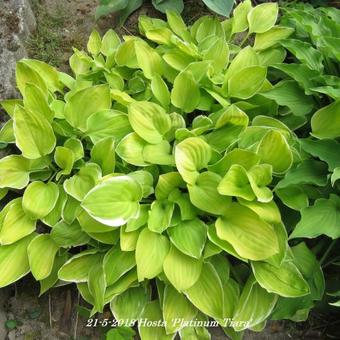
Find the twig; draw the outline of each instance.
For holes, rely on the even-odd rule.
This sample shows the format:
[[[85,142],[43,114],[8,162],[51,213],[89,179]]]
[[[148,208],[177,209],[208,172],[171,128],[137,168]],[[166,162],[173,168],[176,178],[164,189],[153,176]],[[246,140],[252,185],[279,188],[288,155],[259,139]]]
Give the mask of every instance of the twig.
[[[337,240],[333,240],[330,245],[329,245],[327,249],[320,260],[320,264],[321,266],[326,259],[328,255],[334,246]]]

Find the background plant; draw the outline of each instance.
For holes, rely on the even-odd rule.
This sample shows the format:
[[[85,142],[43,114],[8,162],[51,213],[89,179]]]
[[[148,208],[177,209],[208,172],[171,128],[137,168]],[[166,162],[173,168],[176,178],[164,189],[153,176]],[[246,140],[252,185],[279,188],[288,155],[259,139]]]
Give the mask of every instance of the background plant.
[[[143,37],[125,36],[122,41],[112,29],[102,37],[95,31],[91,34],[87,47],[88,52],[76,50],[69,62],[74,76],[67,75],[40,61],[24,59],[18,63],[16,74],[18,87],[24,99],[4,100],[1,105],[11,117],[0,132],[0,141],[16,150],[0,160],[0,188],[5,205],[0,214],[0,287],[6,286],[30,272],[41,285],[41,295],[56,284],[74,282],[83,298],[93,306],[91,313],[101,312],[108,303],[116,319],[145,318],[168,321],[167,327],[147,328],[139,325],[141,339],[172,338],[178,332],[182,339],[210,337],[205,327],[182,327],[171,323],[172,318],[205,320],[212,318],[218,321],[228,335],[237,339],[245,328],[262,331],[267,319],[305,320],[314,304],[323,298],[325,282],[319,261],[328,258],[329,241],[322,234],[338,239],[338,188],[333,170],[338,167],[338,98],[308,86],[283,70],[315,61],[308,55],[303,59],[288,45],[299,45],[300,38],[286,19],[277,26],[278,5],[270,3],[253,7],[248,0],[236,7],[232,18],[221,22],[216,17],[201,17],[189,28],[175,11],[167,11],[167,21],[140,16],[139,29]],[[326,157],[307,150],[311,143],[318,150],[326,143]],[[223,322],[224,318],[249,322],[231,327]],[[302,238],[313,238],[321,235],[321,239],[303,242]],[[339,13],[323,11],[326,17]],[[334,63],[334,55],[325,54]]]

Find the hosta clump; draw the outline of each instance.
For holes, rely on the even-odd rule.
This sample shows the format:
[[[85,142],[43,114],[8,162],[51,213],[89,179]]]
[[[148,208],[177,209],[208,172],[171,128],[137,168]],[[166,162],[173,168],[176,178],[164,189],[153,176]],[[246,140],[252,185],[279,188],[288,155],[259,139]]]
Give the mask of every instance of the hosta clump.
[[[264,328],[267,319],[291,318],[300,321],[323,295],[324,283],[323,275],[315,255],[303,242],[288,243],[287,231],[291,231],[293,222],[281,218],[281,212],[300,210],[309,202],[298,185],[326,185],[327,165],[312,159],[303,151],[295,130],[300,115],[308,114],[314,109],[280,104],[268,94],[274,89],[273,79],[267,76],[268,66],[283,62],[287,51],[277,44],[293,32],[293,28],[275,25],[278,13],[277,4],[269,3],[253,7],[248,0],[236,7],[233,18],[222,22],[212,17],[202,17],[188,28],[176,12],[167,12],[167,21],[142,16],[138,22],[143,37],[125,36],[122,41],[112,29],[101,38],[96,31],[91,34],[87,47],[89,53],[76,50],[70,59],[73,77],[35,60],[22,60],[17,64],[16,79],[23,99],[2,101],[2,106],[11,117],[0,132],[1,143],[12,145],[16,153],[0,159],[0,188],[5,205],[0,214],[0,287],[6,286],[30,272],[41,284],[41,295],[60,281],[75,283],[83,298],[93,306],[92,313],[101,312],[107,303],[116,319],[134,319],[165,320],[165,327],[151,328],[138,324],[141,339],[173,338],[178,331],[182,339],[210,337],[203,327],[183,327],[191,320],[216,319],[226,333],[234,337],[247,328],[258,331]],[[253,46],[245,45],[248,36],[256,38]],[[242,47],[235,44],[242,36]],[[336,206],[338,197],[331,195]]]

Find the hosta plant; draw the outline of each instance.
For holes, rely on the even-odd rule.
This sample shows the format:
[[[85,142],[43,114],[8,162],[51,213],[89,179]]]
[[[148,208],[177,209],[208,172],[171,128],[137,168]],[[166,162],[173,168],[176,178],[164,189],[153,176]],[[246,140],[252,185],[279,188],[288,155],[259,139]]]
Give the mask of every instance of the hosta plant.
[[[215,320],[230,337],[239,338],[245,329],[262,331],[268,319],[304,320],[317,300],[323,298],[324,280],[318,259],[320,254],[300,237],[315,237],[313,224],[333,238],[339,237],[338,212],[339,201],[337,183],[329,178],[329,171],[338,167],[331,154],[329,166],[305,148],[315,140],[330,144],[331,152],[338,147],[338,142],[315,133],[309,139],[310,126],[307,122],[300,136],[301,123],[330,109],[308,94],[300,100],[280,102],[275,94],[279,80],[273,65],[282,64],[288,54],[281,42],[293,35],[294,28],[277,24],[278,4],[268,3],[253,7],[248,0],[236,7],[232,18],[222,22],[213,17],[201,17],[189,28],[175,11],[167,11],[167,21],[141,16],[138,22],[142,37],[124,36],[123,40],[111,29],[102,37],[94,30],[87,44],[88,52],[75,50],[69,61],[73,76],[63,73],[39,61],[25,59],[17,63],[16,80],[23,99],[4,100],[1,104],[10,117],[0,132],[0,140],[10,153],[0,160],[0,189],[3,207],[0,213],[0,287],[7,286],[30,272],[40,284],[42,294],[55,285],[75,283],[82,297],[92,306],[92,316],[108,305],[117,320],[154,320],[158,327],[148,327],[142,322],[135,322],[142,339],[172,339],[178,333],[182,339],[209,339],[208,329],[189,322]],[[333,113],[338,115],[338,103],[328,97]],[[331,139],[339,136],[339,126],[335,125]]]

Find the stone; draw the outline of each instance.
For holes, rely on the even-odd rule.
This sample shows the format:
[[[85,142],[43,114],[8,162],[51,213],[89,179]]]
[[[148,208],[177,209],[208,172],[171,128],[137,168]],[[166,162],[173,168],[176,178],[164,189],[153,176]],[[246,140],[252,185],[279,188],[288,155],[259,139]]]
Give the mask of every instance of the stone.
[[[35,18],[28,0],[4,0],[1,5],[0,12],[0,72],[1,76],[0,89],[0,99],[13,98],[19,96],[15,86],[15,69],[16,61],[27,56],[24,44],[25,41],[36,28],[36,23]]]

